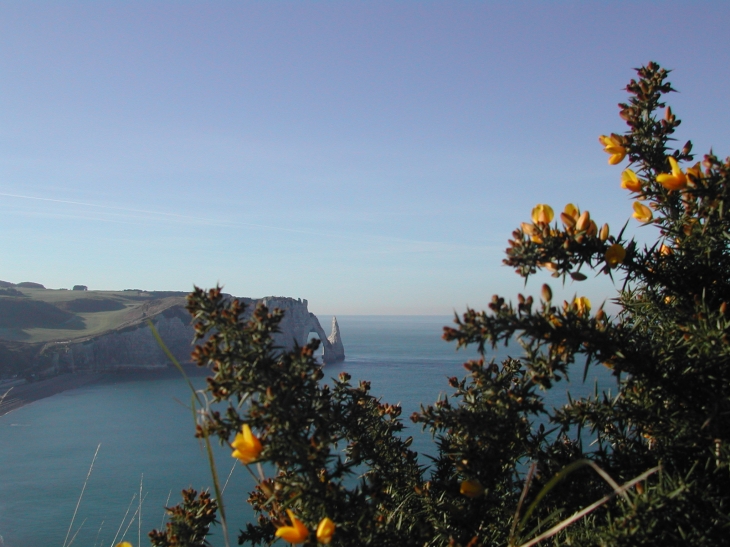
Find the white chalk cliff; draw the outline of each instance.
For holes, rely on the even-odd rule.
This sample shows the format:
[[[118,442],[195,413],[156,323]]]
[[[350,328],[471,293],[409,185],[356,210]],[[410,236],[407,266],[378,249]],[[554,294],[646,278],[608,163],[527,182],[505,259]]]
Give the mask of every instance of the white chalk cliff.
[[[46,344],[38,357],[58,372],[63,371],[93,370],[98,371],[161,367],[170,366],[169,361],[153,337],[145,318],[143,321],[90,338],[74,342],[56,342]],[[321,341],[323,349],[322,361],[326,364],[334,363],[344,360],[345,356],[337,322],[333,317],[332,332],[328,338],[316,316],[307,309],[307,300],[279,297],[267,297],[259,300],[243,298],[249,315],[259,303],[263,303],[271,310],[278,308],[285,312],[280,327],[281,332],[275,336],[277,344],[282,349],[293,349],[295,345],[306,345],[310,333],[315,332]],[[184,298],[169,299],[169,305],[163,310],[149,316],[163,340],[174,355],[182,362],[189,362],[194,333],[189,315],[184,308]]]
[[[330,350],[332,358],[332,362],[344,361],[345,355],[343,343],[340,334],[339,326],[336,317],[333,316],[331,332],[327,340],[330,344],[331,348]]]
[[[271,310],[277,308],[284,311],[284,318],[280,324],[281,332],[276,338],[280,346],[286,349],[292,349],[295,344],[302,346],[306,344],[310,333],[316,333],[320,340],[323,348],[323,354],[322,361],[327,364],[343,361],[345,356],[339,333],[339,326],[333,317],[332,332],[328,338],[317,317],[312,313],[308,311],[308,300],[279,297],[267,297],[260,300]]]

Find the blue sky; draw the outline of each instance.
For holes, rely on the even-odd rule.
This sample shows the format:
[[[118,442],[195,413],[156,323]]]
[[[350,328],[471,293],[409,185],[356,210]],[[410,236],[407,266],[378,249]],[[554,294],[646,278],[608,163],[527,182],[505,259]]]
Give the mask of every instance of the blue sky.
[[[682,122],[678,139],[692,138],[696,152],[730,153],[728,86],[730,82],[730,4],[723,2],[162,2],[5,2],[0,5],[0,280],[40,282],[55,289],[83,283],[94,289],[186,290],[219,282],[238,296],[280,295],[307,298],[314,313],[357,314],[449,314],[466,306],[484,307],[494,292],[513,298],[524,287],[521,279],[501,264],[508,237],[539,201],[559,208],[571,201],[617,229],[631,214],[631,202],[619,186],[620,167],[611,167],[597,140],[598,134],[625,131],[616,109],[633,69],[653,59],[674,70],[671,80],[679,91],[670,101]],[[564,287],[599,301],[612,295],[611,282],[602,278]],[[527,292],[538,293],[543,277],[529,282]]]

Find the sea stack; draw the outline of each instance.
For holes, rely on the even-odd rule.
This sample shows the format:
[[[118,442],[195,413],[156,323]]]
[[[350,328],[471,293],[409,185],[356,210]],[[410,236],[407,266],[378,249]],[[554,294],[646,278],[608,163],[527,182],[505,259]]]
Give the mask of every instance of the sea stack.
[[[328,363],[334,363],[344,361],[345,357],[344,347],[341,339],[339,327],[336,317],[333,316],[331,333],[327,339],[331,346],[328,357],[325,362]]]

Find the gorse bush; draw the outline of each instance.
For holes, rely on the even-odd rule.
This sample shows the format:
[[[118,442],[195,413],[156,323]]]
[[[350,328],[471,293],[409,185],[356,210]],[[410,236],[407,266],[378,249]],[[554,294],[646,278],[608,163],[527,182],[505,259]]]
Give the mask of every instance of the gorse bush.
[[[599,137],[612,165],[629,162],[615,178],[633,199],[633,218],[618,233],[597,222],[598,217],[569,203],[558,216],[548,204],[536,205],[529,220],[514,231],[504,261],[525,279],[544,268],[558,279],[584,281],[590,273],[611,275],[617,285],[615,317],[580,296],[569,302],[556,302],[546,284],[537,297],[519,295],[515,304],[495,295],[487,312],[468,310],[443,336],[461,346],[476,345],[482,358],[466,363],[467,377],[449,379],[454,394],[410,417],[434,435],[438,453],[429,467],[421,466],[402,432],[401,408],[374,398],[366,381],[354,386],[345,372],[327,384],[315,357],[318,341],[281,353],[272,342],[283,312],[260,307],[244,322],[242,304],[224,297],[218,289],[191,293],[188,304],[199,341],[193,360],[211,369],[205,400],[226,406],[201,406],[196,436],[231,445],[234,456],[250,467],[258,482],[248,500],[258,517],[239,532],[239,542],[265,546],[275,541],[311,544],[393,546],[441,545],[446,546],[561,544],[572,545],[721,545],[730,538],[730,339],[730,216],[730,163],[709,154],[695,164],[690,142],[674,150],[672,135],[680,122],[662,100],[672,89],[665,70],[649,62],[627,86],[628,101],[618,106],[629,131]],[[223,502],[187,495],[167,531],[152,533],[154,545],[200,545],[216,512],[225,519]],[[616,393],[573,399],[558,409],[546,408],[544,394],[570,373],[579,377],[595,366],[610,368],[617,379]],[[525,355],[499,363],[484,358],[490,347],[517,338]],[[648,236],[657,240],[642,246],[627,234],[627,226],[653,227]],[[189,542],[172,537],[183,529]]]

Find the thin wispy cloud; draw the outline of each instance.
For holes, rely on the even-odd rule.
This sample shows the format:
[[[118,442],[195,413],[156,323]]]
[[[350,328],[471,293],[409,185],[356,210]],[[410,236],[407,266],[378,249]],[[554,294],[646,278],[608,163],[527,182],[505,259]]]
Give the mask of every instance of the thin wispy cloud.
[[[236,228],[250,228],[320,237],[362,242],[376,245],[376,252],[380,254],[397,253],[432,253],[477,252],[501,248],[499,245],[473,245],[458,243],[403,238],[387,236],[360,234],[356,235],[345,232],[329,232],[264,224],[196,216],[156,210],[134,208],[57,198],[43,197],[4,192],[0,192],[0,197],[76,207],[85,209],[84,214],[77,211],[48,211],[34,210],[26,213],[36,217],[65,218],[95,222],[107,222],[138,225],[142,222],[158,222],[200,226]]]

